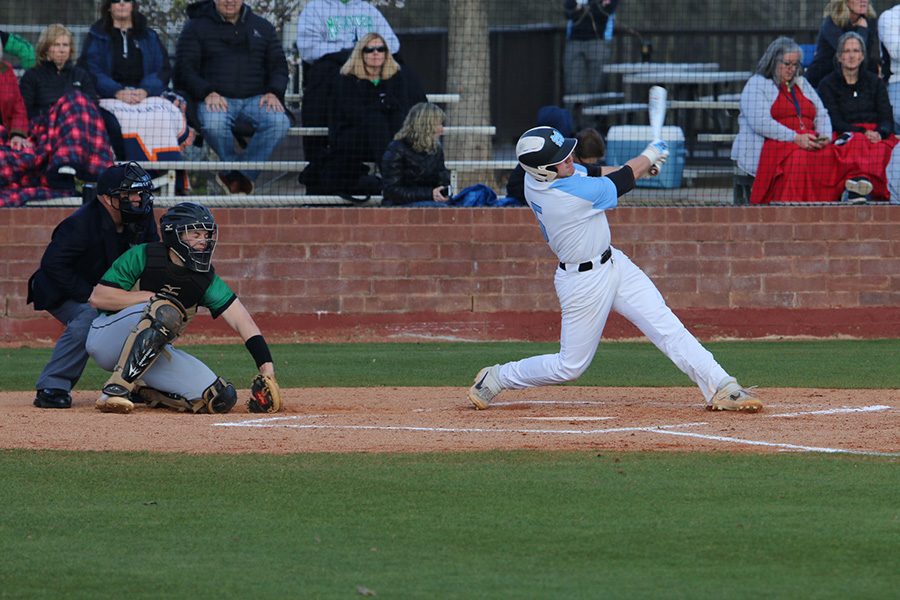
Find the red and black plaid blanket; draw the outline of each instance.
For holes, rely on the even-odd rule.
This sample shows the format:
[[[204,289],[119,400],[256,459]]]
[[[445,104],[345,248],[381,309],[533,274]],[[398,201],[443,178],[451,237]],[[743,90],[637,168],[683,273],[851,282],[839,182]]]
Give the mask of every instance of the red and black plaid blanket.
[[[98,174],[113,162],[114,157],[103,122],[94,103],[79,91],[71,91],[59,99],[46,115],[41,115],[32,121],[30,138],[34,145],[32,151],[14,151],[7,144],[7,131],[0,125],[0,206],[21,206],[28,202],[73,195],[73,190],[51,188],[47,175],[54,175],[60,167],[69,166],[75,168],[78,177],[85,181],[96,181]]]

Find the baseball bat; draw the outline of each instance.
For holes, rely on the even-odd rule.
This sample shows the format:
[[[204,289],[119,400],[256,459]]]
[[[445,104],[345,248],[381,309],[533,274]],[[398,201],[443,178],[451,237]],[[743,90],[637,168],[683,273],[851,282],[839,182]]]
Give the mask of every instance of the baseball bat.
[[[651,129],[652,141],[662,140],[662,127],[665,120],[667,97],[667,90],[660,86],[654,86],[649,89],[648,105],[649,121]],[[649,173],[654,176],[659,174],[659,170],[656,166],[652,166]]]

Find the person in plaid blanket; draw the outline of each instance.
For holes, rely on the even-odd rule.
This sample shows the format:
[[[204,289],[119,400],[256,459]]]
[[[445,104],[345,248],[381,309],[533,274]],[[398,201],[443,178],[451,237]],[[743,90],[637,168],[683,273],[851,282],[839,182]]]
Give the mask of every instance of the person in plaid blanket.
[[[113,154],[103,122],[95,102],[96,94],[91,76],[71,62],[73,54],[73,37],[71,31],[61,24],[53,24],[44,29],[40,36],[36,49],[38,64],[25,72],[20,82],[21,92],[30,122],[29,138],[33,147],[17,151],[8,145],[0,145],[0,206],[20,206],[29,201],[72,195],[75,191],[74,180],[76,176],[85,181],[96,181],[99,173],[113,162]]]

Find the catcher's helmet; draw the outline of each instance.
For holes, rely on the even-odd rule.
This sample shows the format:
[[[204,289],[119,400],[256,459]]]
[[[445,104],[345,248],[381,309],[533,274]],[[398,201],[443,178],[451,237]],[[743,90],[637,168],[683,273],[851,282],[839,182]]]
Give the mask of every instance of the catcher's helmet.
[[[571,138],[566,138],[556,129],[552,127],[542,126],[533,128],[522,134],[517,143],[516,148],[517,158],[522,167],[536,179],[543,182],[551,181],[557,177],[556,171],[547,168],[565,161],[575,148],[578,140]]]
[[[184,202],[176,205],[167,210],[160,219],[160,228],[164,244],[176,254],[184,263],[185,267],[198,272],[206,272],[210,270],[212,257],[217,239],[217,226],[211,213],[207,207],[193,202]],[[182,234],[193,230],[201,230],[206,232],[206,246],[202,249],[196,249],[182,240]]]
[[[139,221],[151,213],[153,208],[153,184],[152,179],[145,169],[134,161],[126,163],[121,163],[107,168],[100,176],[97,183],[97,194],[112,196],[119,199],[119,209],[123,222],[130,223]],[[138,193],[140,198],[139,206],[135,206],[130,202],[122,202],[122,198],[126,198],[133,193]]]

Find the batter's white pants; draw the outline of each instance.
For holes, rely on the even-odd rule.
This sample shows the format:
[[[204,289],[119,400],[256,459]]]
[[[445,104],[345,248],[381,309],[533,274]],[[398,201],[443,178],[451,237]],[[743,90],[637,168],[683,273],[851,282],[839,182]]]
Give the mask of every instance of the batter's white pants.
[[[560,353],[532,357],[501,365],[498,375],[501,386],[509,390],[556,384],[577,379],[589,367],[597,350],[610,310],[619,313],[632,323],[683,372],[698,385],[706,401],[710,403],[719,383],[729,375],[685,327],[669,308],[650,278],[622,252],[613,247],[611,260],[602,266],[596,258],[593,270],[582,272],[557,269],[554,282],[562,310]]]

